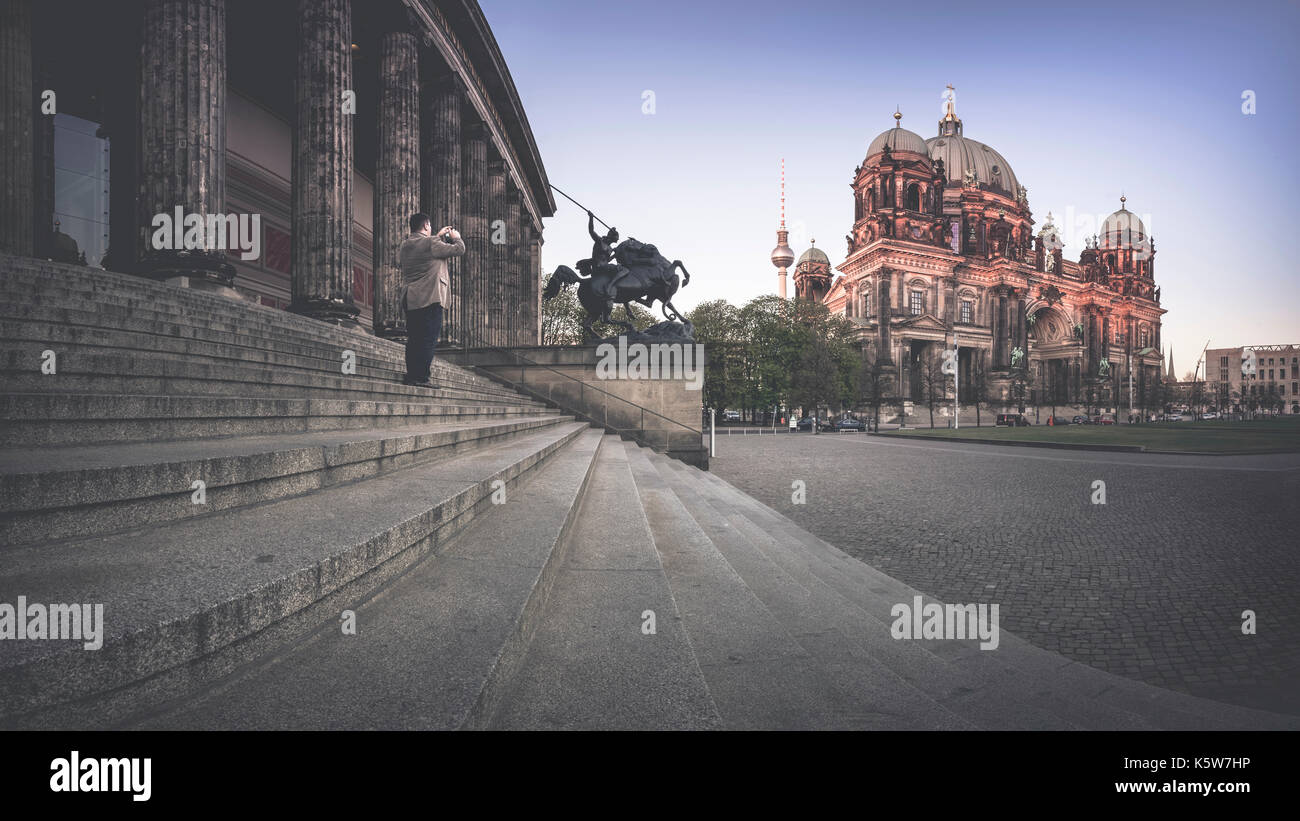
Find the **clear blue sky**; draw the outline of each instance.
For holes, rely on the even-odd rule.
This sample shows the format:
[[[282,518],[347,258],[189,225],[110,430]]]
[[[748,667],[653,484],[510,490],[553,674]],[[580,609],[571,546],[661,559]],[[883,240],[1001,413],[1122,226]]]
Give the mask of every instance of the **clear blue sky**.
[[[835,263],[842,261],[853,212],[849,181],[871,138],[891,125],[896,104],[907,127],[926,138],[935,135],[944,85],[953,83],[965,135],[989,144],[1006,157],[1028,194],[1038,226],[1048,213],[1096,222],[1118,207],[1121,190],[1157,240],[1156,275],[1166,309],[1164,342],[1174,345],[1178,373],[1190,370],[1202,346],[1300,342],[1295,208],[1300,197],[1297,143],[1300,138],[1300,7],[1291,2],[1092,2],[1085,5],[934,0],[928,3],[801,2],[480,0],[517,84],[551,180],[629,236],[657,244],[666,256],[683,260],[695,278],[680,294],[679,309],[722,296],[737,304],[775,290],[776,274],[768,258],[776,237],[780,158],[787,162],[787,219],[797,254],[815,237]],[[559,212],[547,222],[543,257],[547,271],[588,255],[585,215],[558,196]],[[1077,260],[1084,235],[1065,224],[1066,255]],[[1256,92],[1256,114],[1243,115],[1241,94]],[[655,114],[642,114],[642,94],[655,94]]]

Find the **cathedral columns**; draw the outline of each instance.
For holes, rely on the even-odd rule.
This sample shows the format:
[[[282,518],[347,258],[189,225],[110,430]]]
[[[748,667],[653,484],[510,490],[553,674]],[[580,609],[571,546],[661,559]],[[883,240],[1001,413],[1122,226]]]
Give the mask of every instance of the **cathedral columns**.
[[[299,0],[297,76],[295,86],[296,112],[292,158],[291,208],[292,212],[292,311],[325,321],[352,324],[359,311],[353,300],[352,240],[353,222],[353,114],[343,112],[344,93],[353,91],[351,0]]]
[[[406,338],[405,313],[399,304],[402,279],[398,258],[400,244],[409,231],[409,217],[420,210],[418,182],[421,178],[418,55],[416,37],[406,32],[389,32],[381,38],[379,65],[380,96],[377,123],[378,132],[374,195],[373,268],[374,273],[373,330],[376,335],[391,338]]]
[[[877,304],[879,341],[878,339],[877,359],[882,365],[893,366],[890,321],[892,312],[890,308],[890,297],[893,273],[890,269],[882,268],[879,275],[879,298]]]
[[[33,83],[32,19],[30,0],[3,0],[0,4],[0,177],[6,181],[0,188],[0,251],[27,256],[34,253],[35,214],[33,209],[35,177],[33,146],[35,122],[35,89]]]
[[[208,216],[222,214],[225,204],[227,56],[225,0],[149,0],[144,4],[140,56],[139,117],[139,152],[147,161],[140,164],[138,178],[139,257],[142,272],[160,278],[183,275],[220,287],[232,285],[234,272],[222,251],[209,249],[215,238],[207,236]],[[204,220],[205,247],[198,249],[154,248],[155,232],[162,229],[153,222],[159,214],[173,221],[179,208],[185,221],[193,214]]]

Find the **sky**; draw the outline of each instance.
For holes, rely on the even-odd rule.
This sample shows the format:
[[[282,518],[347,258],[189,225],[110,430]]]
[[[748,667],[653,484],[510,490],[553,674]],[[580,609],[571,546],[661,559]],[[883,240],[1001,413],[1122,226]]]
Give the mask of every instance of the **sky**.
[[[1156,241],[1155,278],[1162,291],[1164,345],[1173,347],[1178,375],[1192,370],[1202,348],[1300,342],[1300,294],[1294,210],[1300,190],[1300,56],[1300,4],[1293,2],[1091,2],[1086,5],[932,0],[926,3],[804,2],[480,0],[521,96],[550,180],[627,236],[655,244],[668,259],[681,259],[693,276],[674,303],[684,311],[705,300],[724,298],[737,305],[776,290],[777,274],[769,259],[779,219],[780,160],[786,168],[786,220],[796,255],[815,239],[836,265],[843,260],[854,213],[850,181],[872,138],[892,125],[896,105],[904,126],[926,138],[936,135],[945,85],[952,83],[965,136],[986,143],[1003,155],[1027,190],[1037,229],[1052,212],[1072,260],[1123,193]],[[557,194],[557,214],[546,221],[543,261],[547,271],[590,255],[585,213]],[[1247,91],[1253,92],[1254,114],[1242,112]]]

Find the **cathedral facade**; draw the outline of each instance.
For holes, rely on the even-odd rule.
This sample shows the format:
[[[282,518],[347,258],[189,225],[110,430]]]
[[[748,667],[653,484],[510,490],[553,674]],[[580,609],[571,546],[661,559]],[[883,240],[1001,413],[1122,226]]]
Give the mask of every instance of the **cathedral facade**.
[[[921,401],[925,378],[946,349],[956,349],[962,403],[983,399],[993,406],[1056,404],[1106,412],[1128,407],[1131,395],[1139,408],[1161,376],[1160,334],[1162,310],[1154,277],[1154,243],[1140,219],[1124,204],[1103,221],[1098,235],[1087,240],[1077,262],[1065,259],[1060,235],[1050,216],[1036,233],[1026,191],[1003,156],[987,145],[965,137],[951,98],[936,136],[928,139],[902,128],[898,113],[895,126],[874,138],[853,177],[854,216],[845,258],[833,272],[825,254],[814,246],[799,260],[794,277],[798,297],[819,300],[857,326],[864,349],[882,368],[887,396]]]

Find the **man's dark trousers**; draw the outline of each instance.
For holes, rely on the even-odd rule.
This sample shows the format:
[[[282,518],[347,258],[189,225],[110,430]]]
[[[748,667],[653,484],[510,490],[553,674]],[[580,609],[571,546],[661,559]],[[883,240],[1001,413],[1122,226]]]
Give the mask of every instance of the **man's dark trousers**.
[[[435,348],[440,338],[443,318],[443,306],[439,303],[434,303],[423,308],[406,311],[406,324],[408,336],[405,356],[408,381],[424,381],[429,379]]]

